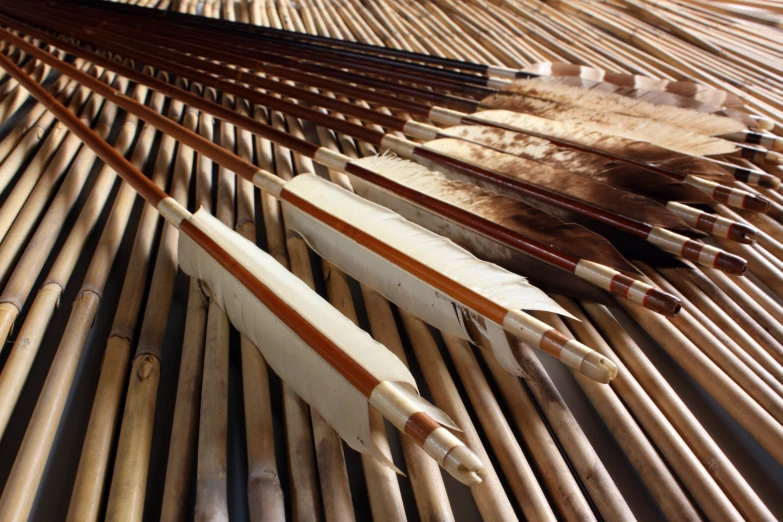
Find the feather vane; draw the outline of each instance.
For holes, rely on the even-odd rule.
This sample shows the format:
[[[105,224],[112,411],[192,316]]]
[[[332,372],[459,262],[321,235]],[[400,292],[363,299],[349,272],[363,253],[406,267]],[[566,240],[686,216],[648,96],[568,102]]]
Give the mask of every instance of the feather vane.
[[[614,161],[592,154],[573,149],[558,146],[547,140],[533,136],[498,128],[470,125],[462,125],[439,130],[441,134],[451,136],[482,145],[497,151],[522,157],[542,164],[569,171],[626,190],[651,198],[663,203],[670,201],[683,201],[705,203],[710,201],[703,192],[688,185],[653,171],[625,163]],[[732,178],[721,169],[720,181],[733,182]]]
[[[634,74],[612,72],[586,66],[560,62],[542,62],[526,67],[523,71],[554,77],[576,77],[594,82],[596,86],[601,85],[602,89],[608,90],[613,86],[617,87],[612,92],[628,96],[627,92],[632,92],[634,97],[653,103],[655,91],[668,93],[696,100],[702,103],[718,107],[744,107],[744,100],[735,94],[702,84],[688,81],[673,81]],[[626,89],[631,87],[632,91]],[[652,93],[643,91],[653,91]]]
[[[668,162],[678,162],[689,167],[688,173],[722,173],[725,177],[726,171],[716,164],[704,158],[685,155],[640,140],[631,140],[618,136],[614,136],[585,127],[506,110],[488,110],[474,113],[471,118],[486,124],[524,133],[533,133],[540,137],[550,137],[578,144],[617,157],[663,166]]]
[[[505,88],[503,92],[524,94],[542,99],[581,106],[595,110],[614,112],[661,121],[709,135],[718,135],[745,130],[745,126],[734,119],[677,107],[656,105],[640,100],[625,97],[617,94],[584,89],[535,80],[517,80]]]
[[[388,465],[393,466],[375,445],[370,431],[367,390],[361,390],[350,384],[336,368],[347,364],[366,372],[368,381],[387,382],[417,391],[416,383],[406,366],[393,354],[346,318],[276,261],[240,235],[234,232],[203,209],[191,216],[187,221],[212,239],[257,280],[275,297],[264,304],[235,276],[187,234],[180,234],[179,247],[180,266],[185,273],[201,280],[216,303],[225,310],[234,326],[253,341],[271,368],[299,395],[322,415],[349,446],[358,451],[372,455]],[[340,349],[341,361],[329,360],[304,339],[301,331],[295,330],[280,318],[280,310],[274,307],[286,307],[305,320],[325,338]],[[422,410],[437,413],[436,420],[448,426],[453,426],[447,415],[438,411],[414,394],[407,394],[410,401],[419,401]]]
[[[619,216],[623,216],[641,223],[673,229],[690,229],[681,220],[663,206],[651,200],[572,173],[536,163],[513,155],[501,153],[475,144],[449,138],[429,141],[425,148],[492,170],[507,178],[520,180],[559,194],[582,201],[594,207]],[[492,181],[482,182],[477,185],[488,190],[520,199],[531,205],[553,214],[565,220],[579,222],[584,220],[583,216],[576,212],[544,202],[537,198],[527,197],[514,188],[506,187]],[[430,169],[441,171],[448,177],[462,181],[475,181],[471,178],[436,164],[429,164]]]
[[[545,311],[561,314],[567,312],[539,289],[531,285],[522,277],[479,259],[452,242],[406,220],[398,214],[355,195],[333,184],[311,175],[300,175],[287,183],[282,195],[284,217],[287,227],[298,234],[319,254],[359,281],[377,290],[397,305],[446,333],[475,342],[468,332],[467,322],[485,324],[481,314],[460,302],[458,289],[449,291],[448,286],[461,286],[503,310],[522,310]],[[336,220],[329,225],[300,206],[296,201],[304,201]],[[437,287],[425,280],[428,271],[442,276],[453,283]],[[372,249],[358,242],[360,234],[377,239],[381,244]],[[508,354],[495,354],[501,363],[509,360]],[[394,254],[398,262],[390,261],[381,251]],[[519,373],[518,363],[506,370]],[[345,231],[346,222],[356,229],[352,231]]]
[[[567,104],[554,102],[523,95],[494,95],[482,101],[482,105],[491,108],[509,110],[533,115],[544,118],[575,124],[631,140],[646,141],[667,149],[694,156],[701,156],[731,154],[737,152],[737,146],[729,141],[704,135],[659,121],[616,113],[607,113]]]
[[[566,224],[558,219],[515,199],[487,192],[472,184],[452,180],[419,164],[390,155],[366,157],[355,161],[359,165],[421,194],[436,198],[470,212],[479,218],[493,222],[508,230],[511,235],[521,235],[549,245],[577,258],[583,258],[633,274],[636,270],[604,238],[578,225]],[[379,188],[356,177],[351,177],[351,182],[357,194],[373,202],[395,211],[407,219],[451,240],[487,260],[513,271],[528,274],[535,282],[551,291],[606,302],[606,295],[594,286],[571,274],[539,260],[508,244],[489,237],[482,233],[444,218],[432,211]]]

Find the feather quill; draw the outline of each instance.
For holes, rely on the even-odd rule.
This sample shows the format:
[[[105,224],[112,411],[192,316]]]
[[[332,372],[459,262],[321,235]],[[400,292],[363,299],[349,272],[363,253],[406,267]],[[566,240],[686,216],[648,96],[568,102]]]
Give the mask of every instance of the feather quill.
[[[708,135],[720,135],[745,130],[747,127],[734,119],[677,107],[656,105],[636,99],[629,98],[613,93],[576,88],[533,79],[534,80],[517,80],[510,84],[503,91],[507,93],[517,93],[552,101],[571,104],[595,110],[618,113],[661,121]]]
[[[737,151],[737,145],[729,141],[704,135],[659,121],[616,113],[607,113],[567,104],[554,102],[524,95],[496,95],[484,100],[482,104],[485,108],[502,109],[529,114],[544,118],[575,124],[631,140],[646,141],[661,147],[687,155],[702,156],[730,154]]]

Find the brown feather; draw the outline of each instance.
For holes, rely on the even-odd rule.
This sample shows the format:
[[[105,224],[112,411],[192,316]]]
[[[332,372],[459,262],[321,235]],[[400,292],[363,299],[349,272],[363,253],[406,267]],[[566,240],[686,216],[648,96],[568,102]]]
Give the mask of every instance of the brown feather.
[[[653,171],[576,150],[558,146],[546,140],[524,134],[497,128],[480,126],[466,125],[442,129],[440,133],[489,147],[497,151],[515,155],[556,168],[566,170],[655,200],[661,203],[672,201],[696,203],[707,203],[711,201],[703,192],[693,187]],[[730,176],[724,171],[726,178],[730,180]]]
[[[638,272],[606,239],[576,224],[567,223],[515,199],[487,192],[474,185],[451,180],[438,173],[411,162],[406,162],[407,168],[396,167],[404,161],[388,155],[360,159],[360,163],[409,188],[458,207],[499,225],[513,234],[529,238],[575,258],[588,260],[609,266],[633,276]],[[350,180],[356,192],[367,199],[392,209],[412,221],[463,246],[482,259],[490,261],[529,278],[549,290],[606,302],[607,294],[570,273],[543,262],[521,251],[487,238],[480,233],[443,218],[428,209],[406,201],[357,178]],[[377,169],[378,165],[394,161],[395,168]]]
[[[686,81],[673,81],[648,77],[640,75],[612,72],[590,67],[560,62],[543,62],[526,67],[524,71],[555,77],[576,77],[592,81],[596,83],[608,83],[620,87],[631,88],[630,92],[637,91],[657,91],[670,93],[717,107],[744,107],[744,99],[732,93],[694,82]],[[635,98],[644,98],[645,94],[641,94]]]
[[[537,81],[547,83],[616,94],[630,98],[639,99],[653,105],[676,107],[693,111],[727,117],[735,120],[749,128],[760,128],[760,123],[745,112],[736,108],[724,108],[699,101],[695,99],[670,92],[656,91],[649,91],[618,86],[608,82],[598,82],[578,77],[563,76],[559,77],[541,77]]]
[[[545,77],[531,80],[516,80],[504,88],[504,92],[522,94],[552,101],[571,104],[602,111],[613,112],[661,121],[709,135],[721,135],[745,130],[746,126],[735,120],[725,117],[672,106],[658,105],[612,93],[589,89],[576,88],[556,83],[548,83]]]
[[[619,216],[623,216],[641,223],[677,230],[691,230],[683,221],[663,206],[651,200],[572,173],[508,154],[504,154],[476,144],[454,139],[447,138],[427,142],[425,148],[489,169],[504,177],[528,183]],[[516,189],[490,181],[479,180],[443,167],[422,157],[417,157],[417,161],[426,165],[431,169],[442,172],[452,179],[474,183],[487,190],[516,198],[567,221],[592,223],[592,219],[558,205],[546,203],[540,199],[522,194]]]
[[[729,141],[700,134],[681,127],[673,126],[659,121],[614,113],[600,112],[576,106],[544,100],[524,95],[501,95],[489,97],[482,102],[483,108],[511,110],[567,123],[572,123],[599,131],[633,140],[646,141],[667,149],[694,156],[722,155],[736,153],[737,145]]]
[[[692,169],[698,167],[700,171],[726,174],[718,165],[704,158],[684,155],[652,144],[610,135],[584,127],[505,110],[480,111],[470,116],[490,125],[499,126],[509,130],[562,140],[593,149],[598,153],[608,154],[618,158],[626,158],[633,161],[655,164],[678,159]]]

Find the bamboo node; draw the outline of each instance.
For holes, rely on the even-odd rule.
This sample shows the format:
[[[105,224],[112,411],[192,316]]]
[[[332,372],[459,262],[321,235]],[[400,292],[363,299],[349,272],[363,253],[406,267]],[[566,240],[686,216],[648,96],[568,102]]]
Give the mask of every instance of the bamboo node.
[[[140,379],[144,379],[148,378],[151,374],[154,368],[154,364],[153,357],[149,355],[144,355],[140,362],[137,374]]]

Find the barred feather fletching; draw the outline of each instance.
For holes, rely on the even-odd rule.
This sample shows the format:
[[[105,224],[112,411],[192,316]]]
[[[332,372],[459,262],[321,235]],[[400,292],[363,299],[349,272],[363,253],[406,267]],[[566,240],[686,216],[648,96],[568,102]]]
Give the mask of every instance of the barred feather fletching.
[[[661,121],[708,135],[720,135],[745,130],[745,126],[734,119],[677,107],[656,105],[616,94],[549,83],[535,79],[533,80],[517,80],[503,90],[509,93],[517,93],[557,102],[566,103],[604,112],[613,112]]]

